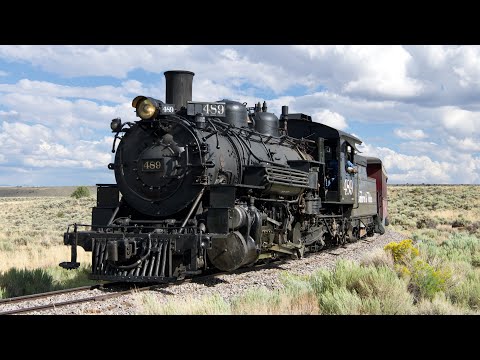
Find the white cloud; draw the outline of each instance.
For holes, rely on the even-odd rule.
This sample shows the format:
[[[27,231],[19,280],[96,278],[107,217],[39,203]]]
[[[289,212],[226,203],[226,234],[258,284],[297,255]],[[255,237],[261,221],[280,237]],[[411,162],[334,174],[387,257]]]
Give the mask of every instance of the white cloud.
[[[114,106],[100,105],[95,102],[90,100],[80,99],[73,101],[50,96],[44,96],[40,94],[7,93],[1,100],[4,106],[15,109],[15,113],[8,112],[8,114],[15,115],[16,118],[24,122],[33,122],[55,127],[79,127],[84,126],[94,129],[108,129],[112,118],[120,116],[130,121],[135,119],[134,112],[130,102],[131,101]]]
[[[421,81],[410,77],[408,73],[408,67],[413,58],[402,46],[308,46],[297,46],[297,48],[307,53],[312,60],[316,60],[331,70],[334,76],[338,76],[342,84],[337,85],[344,92],[349,94],[399,98],[416,96],[422,92],[423,86]]]
[[[430,103],[435,102],[445,106],[451,101],[472,103],[476,101],[472,95],[480,86],[480,46],[474,46],[267,46],[249,45],[231,46],[148,46],[142,45],[112,46],[99,45],[55,46],[20,46],[6,45],[0,47],[0,57],[9,61],[28,62],[47,71],[69,77],[88,76],[112,76],[125,79],[129,72],[137,68],[156,73],[175,68],[193,70],[197,75],[219,84],[234,86],[246,85],[259,89],[267,89],[278,94],[295,85],[302,85],[312,90],[321,85],[336,93],[381,100],[390,99],[402,101]]]
[[[113,76],[119,78],[126,78],[128,73],[133,70],[139,68],[155,73],[159,73],[174,68],[194,71],[197,75],[201,74],[204,79],[209,79],[222,84],[230,84],[235,81],[238,85],[249,83],[257,88],[263,89],[268,88],[272,91],[279,92],[296,83],[300,80],[290,76],[281,66],[253,60],[230,47],[202,46],[169,46],[165,45],[157,46],[132,45],[120,46],[13,46],[0,46],[0,58],[19,61],[27,61],[47,71],[69,77],[86,76]]]
[[[345,130],[348,126],[348,125],[344,117],[340,114],[325,109],[321,111],[317,112],[312,115],[312,120],[341,130]]]
[[[1,111],[0,109],[0,119],[14,119],[19,117],[19,113],[18,112],[14,110],[6,111]]]
[[[173,59],[189,59],[189,46],[145,46],[141,45],[117,46],[104,45],[92,46],[33,46],[27,45],[15,46],[8,45],[0,47],[0,57],[10,60],[22,61],[28,61],[47,71],[67,76],[114,76],[120,78],[125,78],[128,72],[139,67],[155,71],[161,71],[163,67]]]
[[[457,107],[453,107],[449,106],[441,109],[442,117],[442,123],[446,129],[458,134],[463,135],[470,135],[476,133],[480,133],[480,112],[474,112],[465,110]]]
[[[9,75],[9,73],[4,71],[0,70],[0,76],[5,76]]]
[[[398,129],[398,128],[394,130],[395,135],[403,139],[412,140],[419,140],[427,137],[429,136],[425,134],[423,130],[419,129]]]
[[[470,47],[462,47],[457,49],[456,54],[457,60],[453,68],[455,74],[457,74],[459,78],[459,82],[460,86],[464,87],[468,87],[471,85],[480,85],[480,47],[468,46]]]
[[[8,160],[11,155],[16,156],[21,156],[28,152],[38,144],[41,140],[48,141],[54,140],[53,139],[51,130],[44,126],[39,124],[33,125],[29,125],[21,123],[11,123],[4,121],[0,129],[0,153],[6,155]]]
[[[23,164],[27,166],[36,167],[64,167],[87,168],[102,168],[112,161],[112,155],[110,151],[110,147],[113,140],[111,136],[105,137],[101,140],[91,141],[79,139],[76,135],[76,129],[70,129],[71,133],[67,139],[60,138],[56,135],[54,130],[42,125],[29,125],[21,123],[13,123],[3,122],[0,131],[0,153],[2,154],[3,164],[7,162],[13,165]],[[67,141],[72,138],[76,141]]]
[[[119,117],[124,121],[136,121],[130,100],[137,95],[149,95],[163,100],[165,91],[162,72],[174,68],[194,71],[193,100],[216,100],[227,98],[247,103],[251,107],[258,101],[267,100],[269,111],[279,114],[282,105],[288,105],[291,113],[300,112],[312,115],[313,119],[339,129],[353,129],[361,139],[376,145],[375,151],[386,159],[391,178],[403,182],[480,182],[479,178],[480,126],[480,46],[170,46],[0,46],[0,56],[6,63],[19,62],[69,79],[68,85],[35,78],[16,80],[14,84],[0,83],[0,162],[9,166],[16,162],[46,178],[48,173],[42,169],[82,169],[103,174],[101,165],[110,155],[110,145],[100,140],[109,134],[110,118]],[[131,70],[144,69],[154,81],[139,80]],[[101,79],[78,82],[92,86],[75,85],[75,78],[83,76],[106,76]],[[14,73],[7,67],[0,71],[0,77]],[[123,79],[113,85],[108,83],[110,76]],[[457,174],[462,174],[464,181],[458,181]]]
[[[441,146],[434,142],[418,141],[411,141],[399,144],[399,149],[403,152],[410,155],[428,155],[434,158],[436,157],[443,158],[445,157],[445,147]]]
[[[86,87],[79,87],[60,85],[54,83],[42,81],[34,81],[27,79],[23,79],[14,84],[0,84],[0,92],[22,94],[38,96],[62,98],[77,98],[103,100],[118,103],[127,102],[133,98],[132,94],[137,94],[147,90],[142,88],[142,84],[134,80],[123,82],[121,87],[108,86]]]
[[[401,154],[389,148],[383,147],[376,147],[365,143],[360,146],[363,155],[379,157],[382,160],[388,174],[390,183],[435,183],[439,184],[448,183],[476,183],[480,182],[480,177],[479,173],[480,167],[480,157],[476,157],[469,154],[460,155],[452,161],[434,161],[429,156],[423,155],[409,155]]]
[[[462,152],[468,153],[472,154],[470,153],[480,152],[480,138],[464,137],[466,138],[461,139],[450,136],[447,141],[448,143],[452,148]]]

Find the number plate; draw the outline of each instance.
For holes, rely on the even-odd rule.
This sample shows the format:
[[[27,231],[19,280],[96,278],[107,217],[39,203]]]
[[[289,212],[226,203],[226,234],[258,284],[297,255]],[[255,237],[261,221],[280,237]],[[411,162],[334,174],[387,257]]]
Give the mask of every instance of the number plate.
[[[149,159],[147,160],[143,160],[142,163],[142,171],[147,172],[152,172],[161,171],[163,167],[162,165],[162,161],[157,159]]]
[[[159,113],[160,115],[165,114],[171,114],[175,113],[175,111],[174,104],[164,104],[160,106]]]
[[[225,103],[218,102],[214,103],[198,102],[187,102],[187,115],[196,116],[194,115],[200,114],[204,116],[213,117],[225,117]]]
[[[347,195],[353,195],[354,188],[354,184],[352,179],[345,179],[344,182],[344,194]]]

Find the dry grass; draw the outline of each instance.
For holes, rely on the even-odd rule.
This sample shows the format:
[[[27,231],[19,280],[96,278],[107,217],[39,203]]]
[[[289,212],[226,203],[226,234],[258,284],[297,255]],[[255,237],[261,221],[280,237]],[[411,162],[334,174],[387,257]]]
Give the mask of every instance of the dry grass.
[[[69,197],[21,197],[17,198],[0,198],[0,273],[15,268],[36,269],[57,266],[59,262],[69,260],[70,256],[69,247],[63,245],[63,233],[67,230],[67,225],[76,222],[91,223],[91,207],[95,205],[96,199],[92,197],[77,199]],[[79,261],[87,265],[91,263],[90,253],[86,253],[79,247],[78,256]]]
[[[333,271],[320,269],[309,275],[295,275],[281,272],[280,279],[284,288],[269,291],[266,287],[252,287],[228,301],[217,295],[200,299],[191,299],[161,303],[154,296],[144,296],[140,298],[140,313],[147,314],[230,314],[253,315],[302,314],[423,314],[427,315],[470,314],[480,314],[480,239],[468,234],[455,234],[446,241],[440,244],[434,241],[420,241],[413,246],[411,239],[397,243],[391,243],[383,250],[379,249],[366,256],[358,263],[342,260],[338,261]]]
[[[318,301],[311,287],[306,284],[303,289],[288,287],[283,291],[271,291],[264,287],[256,288],[251,288],[239,296],[235,297],[232,301],[232,313],[239,315],[310,315],[319,313]]]
[[[142,314],[149,315],[223,315],[231,313],[230,305],[226,302],[218,295],[211,296],[198,299],[189,298],[178,301],[171,301],[164,303],[158,302],[154,295],[148,294],[142,294],[136,293],[137,301],[142,309]]]
[[[389,268],[393,270],[394,268],[394,260],[392,254],[383,250],[383,249],[378,248],[369,253],[365,254],[360,261],[361,265],[367,266],[371,265],[377,267],[377,268],[383,266]]]
[[[432,300],[424,299],[423,298],[417,306],[417,314],[422,315],[461,315],[469,312],[464,309],[453,304],[447,299],[443,293],[438,295]]]
[[[290,292],[278,291],[271,291],[263,287],[249,289],[228,302],[219,295],[208,296],[198,299],[189,298],[178,301],[171,300],[166,302],[160,302],[154,295],[148,294],[137,294],[137,303],[140,309],[139,313],[147,315],[261,315],[284,315],[315,314],[319,313],[318,303],[313,291],[294,294]]]
[[[471,185],[451,186],[388,186],[388,201],[390,228],[415,239],[421,238],[435,240],[439,242],[445,241],[452,233],[467,232],[480,238],[480,186]]]
[[[82,248],[78,248],[78,260],[82,265],[81,269],[73,271],[62,269],[58,266],[61,261],[70,261],[70,247],[63,245],[63,234],[70,223],[91,223],[91,207],[95,205],[96,201],[94,197],[75,199],[68,197],[2,197],[0,201],[0,298],[30,294],[38,292],[79,286],[94,283],[88,279],[91,263],[91,253],[85,252]]]

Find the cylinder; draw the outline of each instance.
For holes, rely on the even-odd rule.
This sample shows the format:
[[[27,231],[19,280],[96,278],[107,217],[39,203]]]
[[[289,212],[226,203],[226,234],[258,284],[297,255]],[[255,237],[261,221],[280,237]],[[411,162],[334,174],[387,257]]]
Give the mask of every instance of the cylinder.
[[[165,102],[168,104],[174,104],[176,110],[180,110],[182,107],[187,107],[187,101],[192,101],[192,86],[194,73],[189,71],[177,70],[173,70],[164,72],[166,80],[166,93]]]
[[[213,265],[218,269],[224,271],[232,271],[241,267],[254,263],[258,257],[258,253],[256,250],[254,239],[248,235],[246,239],[238,230],[222,236],[212,238],[212,247],[206,251]]]

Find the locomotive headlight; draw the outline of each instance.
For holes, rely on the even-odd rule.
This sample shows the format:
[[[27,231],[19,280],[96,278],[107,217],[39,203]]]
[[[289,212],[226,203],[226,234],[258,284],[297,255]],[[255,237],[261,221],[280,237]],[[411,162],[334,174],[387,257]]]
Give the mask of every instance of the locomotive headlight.
[[[147,120],[155,117],[158,113],[159,106],[157,101],[155,99],[142,96],[139,96],[134,99],[131,106],[136,108],[136,114],[143,120]]]
[[[121,120],[120,118],[116,118],[112,120],[110,125],[111,127],[112,132],[115,132],[120,130],[122,126]]]
[[[138,116],[145,120],[151,118],[155,114],[156,108],[149,99],[144,100],[138,104],[137,108],[137,112]]]

